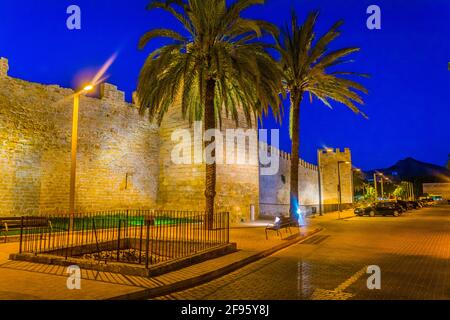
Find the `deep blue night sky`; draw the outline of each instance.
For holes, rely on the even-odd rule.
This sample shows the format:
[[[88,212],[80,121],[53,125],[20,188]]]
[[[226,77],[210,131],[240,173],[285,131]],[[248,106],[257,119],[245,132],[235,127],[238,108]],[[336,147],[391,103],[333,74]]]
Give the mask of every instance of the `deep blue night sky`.
[[[366,103],[363,109],[370,119],[366,120],[335,102],[333,111],[315,100],[310,104],[309,99],[304,99],[301,117],[300,154],[307,161],[316,162],[316,150],[321,146],[351,148],[355,165],[365,169],[388,167],[398,160],[411,156],[419,160],[444,165],[450,152],[450,114],[449,107],[450,71],[447,66],[450,61],[450,0],[267,0],[267,4],[248,10],[246,15],[265,19],[277,24],[285,23],[289,18],[291,10],[294,6],[302,20],[310,10],[319,9],[321,13],[318,24],[320,34],[338,19],[345,19],[342,35],[335,43],[336,47],[357,46],[362,48],[361,52],[353,56],[355,63],[347,65],[350,70],[372,74],[371,78],[362,80],[371,93],[365,97]],[[175,21],[167,14],[161,11],[149,12],[145,10],[148,0],[119,1],[105,0],[50,0],[32,1],[2,0],[0,7],[0,55],[10,59],[10,76],[37,82],[72,87],[76,86],[76,76],[82,70],[94,70],[103,64],[114,52],[118,52],[118,58],[109,71],[110,77],[108,81],[117,85],[127,93],[127,100],[131,100],[131,93],[135,88],[139,71],[148,53],[162,42],[154,41],[144,52],[137,49],[137,41],[143,33],[155,27],[172,27]],[[66,28],[66,8],[73,4],[80,5],[82,12],[82,30],[72,32]],[[380,5],[382,12],[382,30],[368,30],[366,26],[366,8],[372,4]],[[286,116],[282,132],[281,148],[290,151]],[[266,119],[265,127],[274,127],[273,119]]]

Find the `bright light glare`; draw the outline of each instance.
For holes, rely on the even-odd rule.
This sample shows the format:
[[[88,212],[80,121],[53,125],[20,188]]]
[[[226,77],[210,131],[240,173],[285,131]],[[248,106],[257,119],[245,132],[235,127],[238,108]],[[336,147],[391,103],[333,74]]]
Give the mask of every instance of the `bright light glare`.
[[[88,82],[89,84],[84,87],[82,91],[83,92],[87,92],[91,91],[98,85],[103,82],[107,80],[108,76],[105,76],[105,74],[108,70],[115,60],[117,56],[116,52],[106,61],[96,74],[92,80]]]
[[[107,77],[104,77],[105,74],[109,68],[113,63],[117,57],[117,54],[115,53],[107,60],[94,77],[91,82],[94,86],[97,85],[107,79]]]
[[[90,91],[94,88],[93,85],[88,85],[84,87],[83,91],[89,92]]]

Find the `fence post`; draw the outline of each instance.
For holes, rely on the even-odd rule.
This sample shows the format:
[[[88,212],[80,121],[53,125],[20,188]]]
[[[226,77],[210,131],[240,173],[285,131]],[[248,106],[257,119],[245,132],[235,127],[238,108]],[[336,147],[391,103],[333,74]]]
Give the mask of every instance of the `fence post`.
[[[120,242],[121,238],[120,240],[121,223],[120,217],[119,215],[118,231],[118,236],[117,253],[117,261],[119,261],[120,255]]]
[[[139,251],[139,264],[141,264],[142,260],[142,245],[143,229],[143,225],[145,222],[145,218],[143,218],[142,223],[140,225],[140,234]]]
[[[128,233],[129,219],[129,209],[127,209],[126,212],[126,220],[125,231],[126,229],[125,233],[125,236],[128,237]]]
[[[149,243],[150,239],[149,235],[150,229],[150,220],[145,220],[146,225],[147,223],[146,234],[146,269],[148,269],[149,263]]]
[[[70,216],[68,222],[69,223],[67,231],[66,246],[66,253],[65,257],[67,261],[68,255],[69,246],[70,238],[70,231],[72,220],[72,216]]]
[[[227,212],[226,215],[226,224],[227,222],[226,232],[227,242],[226,242],[228,245],[229,241],[230,225],[229,220],[229,212]]]
[[[21,255],[22,251],[22,247],[23,235],[24,217],[22,215],[21,220],[21,224],[20,235],[20,239],[19,252]]]

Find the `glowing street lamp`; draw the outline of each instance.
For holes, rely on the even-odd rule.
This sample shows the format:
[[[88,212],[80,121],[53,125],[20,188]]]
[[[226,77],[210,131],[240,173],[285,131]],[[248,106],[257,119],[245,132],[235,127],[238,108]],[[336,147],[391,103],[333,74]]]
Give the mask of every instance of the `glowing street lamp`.
[[[90,84],[88,85],[87,85],[83,88],[82,92],[89,92],[93,90],[94,86]]]
[[[113,54],[102,66],[94,77],[83,89],[79,91],[74,94],[74,101],[72,131],[71,163],[70,189],[69,210],[70,220],[69,231],[73,226],[73,218],[75,214],[75,198],[76,164],[77,147],[78,131],[78,117],[79,103],[80,95],[87,93],[91,91],[98,85],[107,79],[106,73],[108,69],[113,63],[118,55]]]
[[[70,188],[70,203],[69,208],[70,220],[70,224],[69,228],[73,227],[73,218],[75,214],[75,194],[76,172],[76,164],[77,150],[78,128],[79,101],[81,94],[89,92],[94,89],[94,85],[90,84],[84,87],[81,91],[75,93],[74,96],[73,119],[72,122],[72,134],[71,157],[71,165]]]
[[[382,173],[380,174],[381,180],[380,179],[381,184],[381,197],[383,201],[384,199],[384,175]]]

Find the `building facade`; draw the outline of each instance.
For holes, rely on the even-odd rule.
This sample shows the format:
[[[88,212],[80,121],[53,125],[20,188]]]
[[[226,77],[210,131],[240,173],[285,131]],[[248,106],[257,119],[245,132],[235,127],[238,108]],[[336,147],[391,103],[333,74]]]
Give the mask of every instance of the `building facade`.
[[[423,192],[431,196],[438,196],[442,197],[442,199],[446,200],[450,200],[450,183],[423,183]]]

